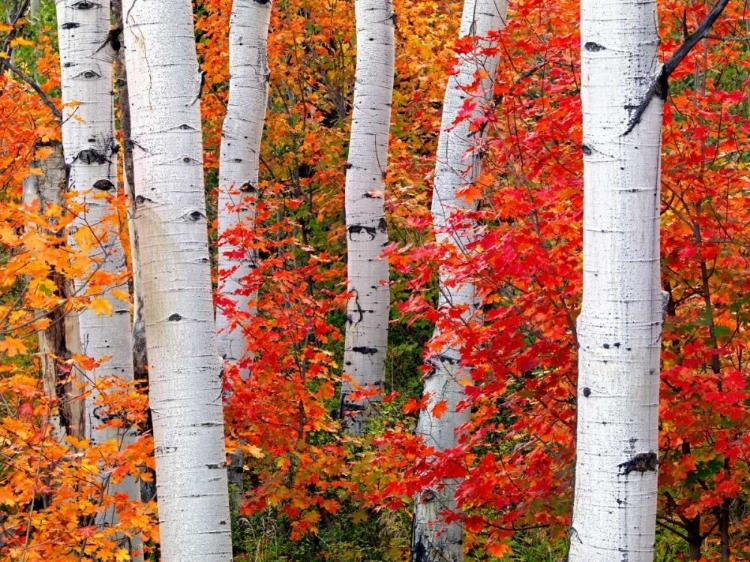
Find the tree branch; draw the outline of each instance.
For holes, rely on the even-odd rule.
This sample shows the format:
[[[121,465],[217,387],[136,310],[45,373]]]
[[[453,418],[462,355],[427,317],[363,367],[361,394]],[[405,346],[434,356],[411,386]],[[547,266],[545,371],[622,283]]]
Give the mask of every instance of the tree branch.
[[[650,87],[644,99],[638,107],[629,124],[627,129],[622,136],[627,136],[641,120],[654,95],[658,95],[662,100],[666,100],[668,92],[668,79],[677,67],[701,39],[708,37],[708,32],[728,4],[729,0],[718,0],[706,17],[694,33],[687,37],[685,41],[662,67],[660,72]]]
[[[28,84],[40,97],[43,102],[52,112],[58,121],[62,121],[62,114],[34,80],[12,64],[6,60],[0,59],[0,66],[3,66],[18,76],[22,80]]]

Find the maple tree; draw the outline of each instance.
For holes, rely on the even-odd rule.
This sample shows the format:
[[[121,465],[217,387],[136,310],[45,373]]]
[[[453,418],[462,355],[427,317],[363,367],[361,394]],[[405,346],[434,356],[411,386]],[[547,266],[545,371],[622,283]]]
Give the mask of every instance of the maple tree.
[[[247,347],[241,364],[226,363],[223,374],[228,449],[244,453],[243,502],[232,522],[235,559],[363,559],[408,559],[414,497],[452,480],[458,509],[438,514],[443,522],[463,527],[466,558],[479,560],[563,558],[572,509],[578,331],[582,291],[582,131],[579,6],[570,0],[511,2],[505,30],[489,33],[486,54],[500,59],[497,72],[476,75],[453,126],[466,126],[476,141],[463,161],[481,151],[482,172],[457,192],[466,207],[448,228],[472,226],[465,252],[449,252],[435,238],[429,211],[443,97],[457,60],[467,56],[475,39],[458,40],[461,2],[393,1],[396,52],[391,132],[383,198],[391,243],[384,249],[391,264],[391,311],[383,394],[362,437],[346,434],[340,415],[346,305],[344,193],[356,59],[355,19],[351,1],[276,0],[268,35],[269,101],[261,146],[253,228],[238,228],[230,244],[258,261],[242,278],[242,293],[259,296],[250,322],[247,309],[228,307],[227,322],[240,328]],[[0,557],[30,560],[128,560],[139,555],[134,538],[140,536],[146,556],[158,557],[156,503],[106,493],[103,476],[116,484],[128,475],[149,481],[154,464],[145,388],[113,377],[100,389],[114,435],[125,426],[142,430],[133,443],[92,442],[76,431],[73,410],[83,408],[90,390],[75,373],[107,368],[107,361],[74,350],[46,351],[44,336],[74,310],[110,311],[101,297],[124,278],[92,277],[78,293],[68,288],[89,278],[93,258],[68,246],[63,235],[86,210],[68,196],[59,202],[22,203],[23,184],[44,176],[60,139],[61,90],[52,5],[44,1],[30,18],[25,0],[0,7],[0,120],[0,375]],[[731,3],[671,74],[662,127],[661,200],[661,287],[669,296],[662,339],[656,554],[665,559],[739,559],[750,550],[746,527],[748,433],[747,420],[747,194],[748,96],[747,15],[741,3]],[[194,8],[197,52],[205,78],[200,99],[212,258],[218,261],[218,198],[221,133],[230,93],[228,33],[232,1],[200,0]],[[422,394],[422,383],[447,343],[456,347],[468,374],[457,408],[465,413],[455,442],[441,451],[413,433],[419,416],[448,417],[449,404]],[[704,21],[714,6],[683,0],[658,1],[659,58],[666,62]],[[462,322],[459,311],[439,305],[439,276],[475,287],[482,322]],[[130,265],[127,197],[120,189],[107,195],[107,226],[120,231]],[[110,508],[118,513],[117,523],[103,528],[96,519]],[[353,398],[369,401],[371,390],[359,388]],[[52,431],[57,416],[69,434]]]

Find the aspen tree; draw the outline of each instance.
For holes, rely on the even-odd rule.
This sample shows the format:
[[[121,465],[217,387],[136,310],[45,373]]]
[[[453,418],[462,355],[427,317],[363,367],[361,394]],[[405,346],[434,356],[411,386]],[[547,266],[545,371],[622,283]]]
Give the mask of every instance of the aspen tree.
[[[345,188],[348,290],[352,295],[347,304],[344,361],[344,371],[351,378],[343,383],[341,401],[342,418],[348,431],[358,435],[365,432],[368,402],[380,400],[384,382],[390,298],[388,259],[379,257],[388,241],[384,204],[384,197],[392,98],[395,51],[394,40],[394,14],[391,0],[355,0],[357,43],[357,57],[352,120]],[[350,396],[357,386],[376,394],[364,399],[354,399]]]
[[[135,199],[149,370],[149,396],[154,432],[161,552],[163,562],[198,560],[205,562],[228,562],[232,557],[222,404],[221,359],[218,355],[213,307],[204,190],[200,103],[202,80],[198,68],[194,36],[192,4],[189,0],[161,0],[157,2],[123,1],[125,54],[130,98]]]
[[[250,322],[255,314],[253,301],[258,295],[243,287],[243,279],[254,270],[256,256],[241,248],[246,234],[254,228],[257,187],[259,175],[260,148],[268,100],[269,70],[267,60],[267,41],[272,5],[271,1],[234,0],[230,19],[229,42],[230,79],[227,112],[223,125],[219,177],[219,269],[220,275],[219,288],[220,300],[217,312],[218,346],[224,360],[235,363],[242,359],[246,346],[241,323],[235,324],[234,318],[238,317]],[[242,490],[242,453],[232,454],[228,480],[233,487],[232,496],[233,509],[238,508]],[[249,376],[250,371],[245,365],[239,365],[243,377]]]
[[[113,374],[126,382],[133,381],[132,346],[129,303],[115,296],[113,289],[126,289],[126,263],[118,232],[109,230],[111,210],[108,196],[116,194],[118,147],[115,142],[112,85],[113,50],[109,42],[110,2],[106,0],[97,3],[74,0],[56,0],[61,70],[62,99],[64,104],[62,126],[63,153],[69,174],[68,188],[85,208],[76,218],[70,237],[71,246],[87,253],[93,264],[89,272],[89,279],[101,274],[111,277],[116,285],[95,298],[104,300],[109,314],[86,308],[77,313],[79,351],[102,364],[82,374],[88,379],[84,418],[85,434],[92,443],[99,443],[114,439],[119,444],[127,444],[133,437],[130,427],[115,428],[103,425],[109,415],[105,397],[101,393],[102,381]],[[103,493],[125,493],[133,499],[139,498],[137,486],[131,477],[116,486],[110,486],[107,475],[102,475]],[[109,510],[96,522],[101,525],[114,523],[116,516],[113,510]],[[74,288],[79,293],[86,293],[88,279],[77,279]]]
[[[241,249],[244,234],[253,229],[255,217],[255,202],[259,173],[260,149],[267,105],[269,72],[267,60],[267,39],[272,3],[253,0],[234,0],[232,7],[229,37],[230,78],[227,111],[223,125],[219,177],[219,230],[220,242],[219,259],[220,281],[219,292],[222,298],[217,315],[219,351],[226,361],[236,362],[242,358],[246,347],[241,325],[236,325],[231,318],[238,316],[250,320],[255,312],[252,303],[256,296],[243,288],[242,279],[249,275],[255,267],[256,255],[250,255]],[[242,375],[247,376],[250,371],[246,368],[241,368]]]
[[[581,22],[584,186],[583,305],[577,324],[579,352],[578,407],[575,499],[570,537],[570,562],[608,560],[649,561],[653,559],[657,498],[659,365],[662,325],[659,246],[661,126],[666,83],[663,95],[652,96],[650,90],[659,78],[657,8],[656,0],[634,3],[617,0],[583,0]],[[644,113],[637,113],[645,100]]]
[[[476,97],[476,115],[491,101],[494,79],[499,61],[499,55],[482,54],[481,49],[492,45],[486,36],[505,28],[507,5],[505,1],[487,0],[465,0],[460,31],[460,37],[477,36],[474,50],[460,57],[457,73],[449,79],[444,100],[441,128],[438,143],[432,205],[433,224],[437,243],[445,245],[447,251],[453,250],[463,252],[472,238],[472,226],[464,221],[459,229],[451,227],[451,217],[470,209],[468,203],[457,194],[460,188],[475,181],[480,172],[479,151],[473,151],[468,159],[466,154],[478,143],[477,135],[470,135],[470,118],[454,123],[467,98]],[[467,365],[463,365],[459,341],[448,345],[436,356],[431,359],[433,370],[425,379],[424,393],[429,395],[428,405],[421,411],[416,431],[423,437],[426,444],[440,451],[456,447],[458,440],[457,429],[470,418],[468,409],[458,410],[457,405],[464,397],[462,382],[470,378]],[[459,562],[463,560],[463,531],[460,523],[445,524],[440,515],[441,511],[457,511],[455,492],[459,481],[449,480],[437,489],[424,490],[416,499],[412,546],[412,562]],[[439,310],[446,314],[450,308],[460,310],[462,320],[468,323],[475,320],[480,303],[471,282],[455,283],[447,271],[441,270],[439,276]],[[478,71],[484,74],[478,93],[472,93],[468,88],[475,80]],[[433,416],[432,409],[444,400],[448,409],[439,417]],[[434,338],[441,335],[440,329],[436,328]]]
[[[72,353],[80,353],[80,338],[76,315],[68,315],[65,306],[57,306],[46,314],[51,323],[47,328],[38,332],[38,337],[42,382],[46,394],[54,403],[59,401],[60,375],[57,358],[69,359]],[[67,186],[67,177],[62,146],[59,142],[51,142],[45,147],[49,152],[47,158],[32,162],[31,168],[37,170],[40,175],[30,174],[23,183],[23,203],[28,206],[38,206],[38,213],[43,214],[50,205],[62,206]],[[64,400],[50,416],[49,420],[56,438],[61,441],[66,435],[83,438],[78,429],[83,427],[83,411],[81,400],[71,399],[72,380],[63,385]],[[68,298],[72,292],[71,283],[57,272],[51,275],[60,298]],[[74,382],[82,385],[84,380],[80,372],[74,371],[80,377]],[[29,225],[33,230],[38,227]],[[64,234],[56,233],[59,237]]]

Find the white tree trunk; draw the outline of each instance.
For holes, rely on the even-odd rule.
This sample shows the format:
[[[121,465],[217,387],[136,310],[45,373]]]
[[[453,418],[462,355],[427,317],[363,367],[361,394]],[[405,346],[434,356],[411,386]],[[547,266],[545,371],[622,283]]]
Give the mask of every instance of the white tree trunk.
[[[94,296],[106,299],[113,313],[100,315],[87,308],[77,313],[81,352],[98,361],[108,357],[101,365],[85,374],[88,380],[85,411],[85,432],[92,443],[101,443],[113,439],[124,445],[135,437],[129,427],[111,428],[102,426],[108,415],[108,407],[100,390],[101,381],[113,375],[128,382],[133,381],[132,343],[130,329],[130,304],[115,297],[110,290],[116,288],[127,290],[125,278],[126,265],[118,231],[110,231],[113,210],[106,196],[116,194],[117,172],[117,148],[115,140],[112,86],[112,72],[113,52],[107,42],[110,26],[110,4],[108,0],[101,0],[97,3],[74,0],[56,0],[61,71],[63,110],[62,138],[65,161],[69,171],[69,188],[85,206],[84,213],[76,218],[70,240],[74,248],[77,236],[88,230],[93,243],[87,255],[97,264],[88,271],[92,275],[98,272],[121,278],[118,286],[108,287],[103,294]],[[132,477],[111,488],[104,476],[105,493],[124,492],[134,500],[139,498],[138,488]],[[116,514],[111,510],[97,521],[102,525],[115,523]],[[74,286],[79,294],[86,294],[88,279],[77,279]]]
[[[242,328],[243,323],[251,321],[256,311],[253,303],[258,294],[244,288],[243,278],[247,277],[255,267],[256,253],[243,248],[244,237],[254,226],[261,143],[267,105],[269,72],[267,61],[267,41],[272,5],[271,1],[233,0],[229,36],[230,91],[226,117],[223,124],[219,179],[219,293],[222,297],[217,312],[218,345],[220,353],[226,361],[237,363],[245,354],[247,348]],[[243,455],[238,452],[230,456],[229,481],[232,486],[232,505],[234,510],[238,509],[243,487],[242,473]],[[243,377],[250,376],[250,369],[245,365],[240,365],[240,372]]]
[[[228,562],[232,555],[222,408],[221,360],[218,354],[212,298],[203,176],[203,162],[199,92],[201,83],[196,54],[191,2],[187,0],[127,0],[123,3],[127,73],[129,81],[136,202],[136,222],[139,239],[150,381],[149,392],[153,421],[162,561],[167,562],[198,560],[209,562]]]
[[[349,432],[358,435],[366,429],[368,403],[381,400],[385,376],[385,362],[387,345],[390,296],[388,259],[379,257],[388,242],[384,205],[384,197],[392,99],[395,51],[393,6],[391,0],[355,0],[357,42],[357,58],[352,121],[345,186],[345,205],[346,209],[348,290],[352,295],[347,305],[344,362],[344,371],[352,380],[345,380],[342,387],[341,411],[345,426]],[[355,399],[350,395],[357,387],[378,393],[365,399]]]
[[[582,312],[578,319],[579,366],[576,477],[569,560],[573,562],[608,561],[650,562],[653,558],[657,496],[659,358],[662,323],[662,300],[659,263],[660,150],[663,100],[654,95],[640,122],[630,131],[636,108],[645,100],[660,71],[656,1],[635,3],[621,0],[583,0],[581,25],[584,179],[584,286]]]
[[[54,408],[48,419],[54,436],[59,442],[65,437],[70,423],[70,404],[79,400],[69,400],[67,406],[60,403],[58,389],[60,378],[56,357],[69,358],[69,354],[65,346],[64,306],[58,306],[46,314],[50,321],[49,327],[38,332],[39,352],[43,387]],[[56,142],[50,145],[51,152],[46,159],[32,163],[31,168],[37,168],[41,173],[40,177],[31,173],[23,182],[23,204],[29,206],[38,205],[38,213],[43,214],[49,204],[61,206],[66,189],[67,177],[64,158],[61,144]],[[67,280],[60,275],[49,275],[55,283],[61,298],[68,297],[64,290],[68,285]],[[28,228],[37,229],[31,223]]]
[[[232,7],[229,36],[230,52],[230,91],[226,117],[223,123],[219,180],[219,233],[220,239],[219,262],[220,280],[219,293],[223,298],[217,314],[219,351],[226,361],[236,362],[244,355],[246,347],[241,325],[234,323],[232,318],[240,317],[250,321],[256,312],[251,303],[257,296],[243,288],[242,280],[254,270],[256,256],[242,249],[244,234],[253,229],[254,225],[261,142],[268,99],[267,37],[272,5],[271,1],[235,0]],[[241,371],[244,376],[249,375],[249,370],[245,367]]]
[[[465,0],[459,36],[477,36],[475,52],[460,57],[457,74],[449,79],[444,101],[432,200],[432,213],[437,242],[445,245],[446,249],[462,251],[472,238],[472,225],[462,221],[462,227],[449,234],[451,217],[470,209],[468,203],[456,194],[460,188],[475,181],[480,172],[481,163],[478,150],[467,156],[467,152],[479,142],[480,135],[469,135],[470,120],[463,120],[454,126],[454,122],[466,99],[474,98],[476,102],[475,117],[492,99],[492,92],[499,59],[499,55],[487,56],[478,52],[491,43],[484,38],[491,32],[502,30],[506,22],[507,3],[503,0]],[[470,380],[469,368],[461,365],[460,341],[445,347],[440,354],[431,359],[433,369],[425,378],[424,394],[429,394],[428,406],[421,411],[416,431],[431,446],[441,452],[457,445],[457,429],[469,419],[469,409],[457,410],[457,405],[464,397],[462,382]],[[416,499],[412,547],[412,562],[459,562],[463,560],[463,531],[460,523],[446,525],[438,514],[443,510],[457,511],[455,492],[458,480],[445,481],[442,488],[424,491]],[[465,322],[477,321],[477,312],[481,306],[472,283],[453,283],[449,272],[441,270],[439,277],[439,309],[446,315],[450,308],[461,310],[461,319]],[[466,91],[479,70],[486,73],[477,92]],[[438,418],[432,415],[433,408],[444,400],[448,409]],[[434,338],[441,335],[440,328],[436,327]]]

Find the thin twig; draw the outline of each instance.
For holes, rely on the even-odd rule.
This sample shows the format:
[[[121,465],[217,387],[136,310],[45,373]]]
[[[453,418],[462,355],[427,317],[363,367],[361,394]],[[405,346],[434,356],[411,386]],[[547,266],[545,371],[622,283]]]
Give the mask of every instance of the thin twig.
[[[22,80],[28,84],[40,97],[43,102],[52,112],[58,121],[62,121],[62,114],[34,80],[12,64],[9,61],[0,59],[0,66],[3,66],[18,76]]]

